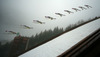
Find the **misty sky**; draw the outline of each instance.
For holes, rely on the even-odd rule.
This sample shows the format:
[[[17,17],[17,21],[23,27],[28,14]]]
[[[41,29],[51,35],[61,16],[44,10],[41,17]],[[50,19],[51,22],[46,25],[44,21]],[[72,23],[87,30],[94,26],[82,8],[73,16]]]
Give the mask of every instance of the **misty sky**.
[[[7,39],[6,37],[12,38],[10,40],[14,38],[13,37],[16,35],[10,35],[5,33],[5,30],[11,30],[16,32],[20,32],[21,35],[26,36],[31,36],[35,34],[45,30],[52,29],[58,26],[59,27],[64,28],[68,26],[70,24],[76,23],[77,21],[82,20],[86,20],[93,17],[98,16],[100,16],[100,11],[99,13],[100,8],[99,3],[100,5],[100,0],[0,0],[0,28],[1,32],[0,33],[0,37],[3,37],[0,39]],[[86,10],[83,10],[76,12],[73,10],[72,9],[72,8],[76,8],[80,9],[78,7],[81,6],[85,7],[84,5],[86,4],[91,6],[94,7]],[[19,25],[27,25],[31,27],[33,27],[33,29],[27,30],[29,29],[24,29]],[[44,24],[39,24],[33,23],[33,20],[39,20],[47,23]],[[45,18],[44,16],[51,16],[57,18],[54,20],[50,20]],[[67,15],[63,17],[61,17],[57,15],[55,15],[55,13],[59,13],[58,12]],[[63,11],[65,10],[69,10],[75,13],[72,14],[69,14]]]

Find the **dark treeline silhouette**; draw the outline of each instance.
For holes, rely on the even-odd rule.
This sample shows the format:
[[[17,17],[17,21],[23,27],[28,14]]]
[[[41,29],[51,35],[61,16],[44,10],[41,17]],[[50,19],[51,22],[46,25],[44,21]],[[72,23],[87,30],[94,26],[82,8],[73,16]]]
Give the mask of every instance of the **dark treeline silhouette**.
[[[53,37],[54,37],[59,34],[63,32],[64,31],[63,28],[59,28],[58,27],[54,28],[54,30],[51,30],[51,29],[47,31],[46,29],[45,31],[40,33],[41,34],[37,34],[34,36],[32,36],[28,39],[30,39],[29,42],[29,48],[37,45],[45,41],[47,41],[47,40],[52,38]]]
[[[2,45],[0,41],[0,57],[8,57],[11,46],[12,43],[8,43],[8,41],[6,44]]]
[[[96,20],[100,18],[100,16],[98,17],[97,17],[87,20],[88,21],[81,20],[74,24],[71,24],[64,29],[63,28],[55,27],[52,31],[51,29],[47,30],[44,31],[38,34],[34,35],[30,36],[32,37],[26,37],[29,38],[28,50],[24,51],[27,52],[29,50],[30,50],[38,46],[51,40],[61,35],[74,29],[88,23],[92,21]],[[0,57],[7,57],[9,54],[13,41],[12,40],[9,44],[8,41],[6,44],[2,45],[0,41]],[[20,56],[23,52],[19,54]],[[23,36],[21,37],[25,37],[27,36]]]

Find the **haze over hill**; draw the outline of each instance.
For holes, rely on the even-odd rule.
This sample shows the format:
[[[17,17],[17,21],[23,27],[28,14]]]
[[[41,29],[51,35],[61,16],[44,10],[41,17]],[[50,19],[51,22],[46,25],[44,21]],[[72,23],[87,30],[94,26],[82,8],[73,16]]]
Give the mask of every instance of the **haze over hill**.
[[[40,33],[42,31],[46,30],[53,29],[58,26],[58,27],[63,28],[67,27],[70,24],[76,23],[77,21],[82,20],[89,20],[87,19],[92,18],[96,16],[100,16],[100,11],[99,13],[100,7],[99,8],[100,1],[98,0],[91,0],[93,1],[89,0],[40,0],[42,1],[38,0],[0,0],[0,13],[1,11],[0,16],[0,38],[1,36],[0,40],[13,40],[13,38],[17,35],[10,34],[5,32],[6,30],[10,30],[15,32],[19,32],[22,36],[31,36],[37,34],[35,33]],[[83,5],[87,4],[93,7],[86,10],[83,10],[79,9],[82,11],[75,12],[77,11],[72,10],[72,8],[76,8],[80,9],[77,7],[81,6],[86,7]],[[45,22],[45,24],[37,24],[32,21],[34,20],[39,20]],[[27,25],[31,27],[33,27],[33,29],[25,29],[19,25]],[[51,16],[57,18],[54,20],[50,20],[45,18],[44,16]],[[61,13],[67,15],[62,17],[56,15],[54,14],[57,13]],[[75,13],[72,14],[69,14],[63,11],[65,10],[69,10]],[[96,25],[92,25],[94,26],[98,25],[99,23],[100,25],[100,23],[99,21]]]

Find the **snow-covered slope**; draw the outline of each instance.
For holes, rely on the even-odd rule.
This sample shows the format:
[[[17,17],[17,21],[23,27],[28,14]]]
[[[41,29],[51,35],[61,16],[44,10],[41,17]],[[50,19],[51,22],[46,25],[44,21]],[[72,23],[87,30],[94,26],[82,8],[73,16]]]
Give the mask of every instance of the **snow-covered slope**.
[[[27,52],[19,56],[20,57],[56,57],[64,52],[70,48],[74,45],[76,44],[90,34],[99,28],[100,28],[100,24],[99,26],[100,22],[100,19],[93,21],[78,28],[73,30],[58,37],[42,45]]]

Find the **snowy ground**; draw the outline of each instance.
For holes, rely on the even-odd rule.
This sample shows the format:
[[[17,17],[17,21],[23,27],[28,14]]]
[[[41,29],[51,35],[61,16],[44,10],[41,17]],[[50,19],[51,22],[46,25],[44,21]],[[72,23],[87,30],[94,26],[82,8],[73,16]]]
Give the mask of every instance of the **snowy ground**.
[[[100,28],[100,24],[99,26],[100,22],[100,19],[96,20],[87,24],[80,27],[71,31],[60,36],[42,45],[27,52],[19,56],[20,57],[56,57],[64,52],[70,48],[74,45],[76,44],[90,34],[99,28]]]

